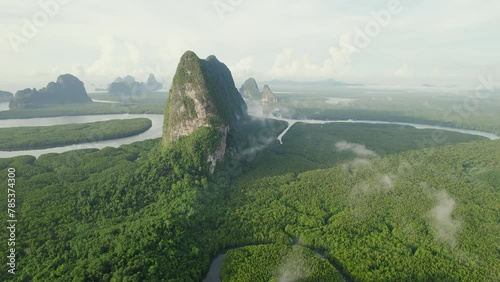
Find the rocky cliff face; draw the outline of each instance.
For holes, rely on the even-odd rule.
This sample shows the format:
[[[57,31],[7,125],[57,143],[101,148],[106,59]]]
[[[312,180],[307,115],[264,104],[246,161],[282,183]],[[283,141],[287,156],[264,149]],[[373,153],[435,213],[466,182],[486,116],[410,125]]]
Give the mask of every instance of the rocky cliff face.
[[[246,99],[253,100],[260,100],[262,99],[262,95],[258,87],[256,80],[253,78],[249,78],[244,82],[239,91],[242,96]]]
[[[213,153],[208,155],[208,160],[211,164],[210,165],[210,173],[213,173],[215,169],[217,162],[224,159],[227,148],[227,142],[229,130],[229,126],[223,126],[216,128],[219,132],[221,137],[220,140],[221,140],[216,149]]]
[[[46,87],[39,90],[33,89],[26,89],[18,91],[10,104],[10,108],[36,107],[39,106],[59,104],[88,103],[92,102],[91,98],[87,95],[83,82],[76,77],[70,74],[66,74],[58,77],[56,82],[50,82]]]
[[[278,101],[274,94],[271,90],[268,85],[265,85],[263,90],[262,93],[262,97],[261,102],[264,104],[273,104],[278,102]]]
[[[176,142],[183,137],[188,136],[202,128],[211,128],[216,130],[221,140],[214,152],[208,156],[208,161],[212,162],[211,172],[215,167],[216,162],[223,159],[226,152],[228,136],[238,128],[238,123],[248,118],[246,105],[234,85],[234,81],[228,68],[213,55],[204,60],[200,59],[194,52],[188,51],[182,56],[173,80],[166,108],[162,143],[166,147]]]

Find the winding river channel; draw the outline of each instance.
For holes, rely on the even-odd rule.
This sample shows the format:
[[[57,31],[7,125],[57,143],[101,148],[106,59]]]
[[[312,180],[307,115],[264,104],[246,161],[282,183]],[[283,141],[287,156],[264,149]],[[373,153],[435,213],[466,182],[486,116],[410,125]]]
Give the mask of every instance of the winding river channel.
[[[0,120],[0,128],[7,128],[33,126],[45,126],[86,123],[120,119],[149,118],[152,122],[152,127],[145,132],[134,136],[124,138],[73,145],[37,150],[9,151],[0,151],[0,158],[5,158],[23,155],[31,155],[37,157],[43,154],[50,153],[61,153],[73,150],[93,148],[100,149],[107,147],[118,147],[122,145],[150,139],[160,138],[162,134],[162,129],[164,117],[159,114],[106,114],[102,115],[66,116],[61,117]],[[267,117],[288,122],[288,127],[278,136],[278,140],[282,143],[282,139],[291,127],[296,123],[318,124],[335,123],[352,123],[381,124],[411,126],[418,129],[437,129],[481,136],[494,140],[500,137],[491,133],[479,131],[412,123],[375,121],[359,120],[298,120],[288,119],[271,116],[264,116],[249,109],[249,114],[258,118]],[[8,110],[8,103],[0,103],[0,111]],[[102,103],[108,101],[98,101]]]

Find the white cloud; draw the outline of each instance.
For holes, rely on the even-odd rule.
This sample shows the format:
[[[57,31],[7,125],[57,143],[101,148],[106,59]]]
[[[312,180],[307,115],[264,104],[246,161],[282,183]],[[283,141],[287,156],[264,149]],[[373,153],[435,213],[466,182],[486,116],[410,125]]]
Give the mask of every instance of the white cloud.
[[[292,48],[286,48],[277,56],[271,69],[269,73],[269,77],[282,78],[311,78],[307,76],[316,76],[320,75],[322,76],[321,72],[320,67],[312,64],[309,60],[307,56],[296,57]]]
[[[92,63],[82,69],[74,66],[73,70],[92,78],[105,78],[109,80],[120,76],[131,75],[135,76],[138,81],[142,81],[146,79],[149,73],[154,73],[158,79],[163,80],[173,75],[172,70],[176,69],[177,61],[172,60],[168,62],[162,60],[157,48],[143,42],[137,42],[126,40],[116,36],[110,35],[100,36],[100,47],[101,49],[99,57]]]
[[[32,76],[55,76],[61,74],[61,69],[58,67],[52,67],[48,69],[41,68],[40,66],[36,66],[32,68],[29,74]]]
[[[329,47],[326,53],[325,51],[326,58],[319,62],[314,62],[309,54],[298,55],[293,48],[285,48],[281,53],[276,56],[271,70],[266,73],[266,76],[270,78],[282,79],[309,80],[314,80],[343,77],[354,74],[350,60],[350,58],[355,51],[353,46],[345,43],[343,43],[337,47]]]
[[[100,57],[91,65],[86,69],[87,73],[98,76],[119,76],[127,73],[127,70],[134,69],[138,59],[138,50],[130,43],[125,42],[117,37],[110,35],[100,37],[101,49]]]
[[[361,157],[376,157],[377,155],[376,153],[366,148],[366,146],[361,144],[351,143],[345,141],[341,141],[336,143],[335,146],[338,151],[350,151]]]
[[[243,81],[249,78],[250,77],[254,76],[255,72],[255,57],[253,56],[247,56],[242,58],[233,66],[229,66],[230,69],[235,80],[239,80]]]
[[[81,65],[73,65],[72,67],[72,71],[71,73],[76,76],[80,78],[86,75],[85,68]]]
[[[112,77],[129,73],[145,73],[150,69],[158,69],[167,76],[173,74],[179,58],[185,50],[189,49],[205,56],[214,54],[232,64],[236,75],[246,75],[252,73],[257,77],[303,80],[316,80],[328,78],[361,82],[405,83],[460,84],[465,81],[475,84],[477,76],[488,66],[476,62],[485,62],[494,66],[500,64],[500,38],[489,36],[500,28],[500,17],[496,14],[500,7],[500,2],[485,0],[459,0],[451,2],[423,0],[404,3],[405,10],[394,19],[381,36],[374,38],[369,46],[358,53],[351,34],[372,19],[372,13],[386,8],[387,1],[375,1],[365,5],[337,0],[295,1],[276,0],[272,1],[257,0],[240,5],[223,21],[219,20],[210,1],[195,0],[182,2],[168,1],[150,1],[124,4],[116,0],[102,1],[91,0],[80,3],[70,1],[30,43],[23,45],[18,55],[14,53],[7,39],[0,41],[0,62],[11,67],[0,70],[0,75],[4,81],[26,81],[26,71],[35,67],[45,71],[57,67],[66,72],[72,71],[72,66],[84,65],[87,79],[96,76]],[[29,18],[40,9],[37,1],[0,1],[0,33],[21,32],[24,18]],[[394,66],[402,62],[408,62],[395,71]],[[62,52],[54,54],[54,43]],[[110,34],[108,39],[99,39],[104,34]],[[244,56],[253,54],[253,62]],[[31,81],[42,78],[32,76]],[[440,71],[431,73],[434,68]],[[43,54],[52,54],[44,58]]]
[[[430,75],[433,76],[437,76],[441,74],[441,71],[439,69],[435,68],[431,71]]]
[[[340,36],[339,41],[338,47],[330,47],[329,52],[333,63],[339,65],[350,65],[352,61],[352,56],[359,51],[355,46],[352,34],[347,33]]]
[[[408,67],[408,63],[404,63],[394,72],[394,76],[399,77],[407,77],[413,75],[413,73],[409,66]]]
[[[381,175],[380,178],[380,182],[383,186],[384,187],[388,189],[392,189],[394,186],[395,177],[391,175]]]
[[[455,200],[450,196],[446,190],[443,190],[435,192],[434,199],[437,202],[433,209],[429,212],[429,216],[433,230],[432,230],[436,239],[441,242],[446,243],[452,247],[456,246],[457,234],[461,226],[460,221],[453,218],[452,217],[453,212],[456,204]]]
[[[308,272],[310,272],[305,263],[302,254],[293,250],[281,259],[283,260],[279,267],[274,271],[277,276],[277,281],[280,282],[299,281],[308,277]]]

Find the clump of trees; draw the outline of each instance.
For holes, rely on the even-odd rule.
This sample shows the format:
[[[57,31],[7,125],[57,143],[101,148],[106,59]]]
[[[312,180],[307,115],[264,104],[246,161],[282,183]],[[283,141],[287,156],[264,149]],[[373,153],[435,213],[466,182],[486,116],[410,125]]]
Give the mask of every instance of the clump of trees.
[[[284,245],[272,244],[268,245],[249,246],[231,250],[227,252],[224,258],[223,265],[221,272],[221,277],[223,281],[309,281],[342,281],[340,274],[328,261],[313,251],[300,246],[290,246]]]

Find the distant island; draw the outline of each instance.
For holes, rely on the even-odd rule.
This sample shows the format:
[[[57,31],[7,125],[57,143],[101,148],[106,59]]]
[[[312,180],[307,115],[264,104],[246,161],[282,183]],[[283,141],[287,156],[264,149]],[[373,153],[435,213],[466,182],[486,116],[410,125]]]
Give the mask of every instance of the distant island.
[[[248,78],[243,84],[240,88],[239,91],[243,98],[251,100],[258,100],[262,99],[262,94],[259,89],[256,80],[253,78]]]
[[[242,97],[248,100],[257,100],[261,102],[261,104],[274,104],[278,102],[278,100],[267,84],[264,87],[262,92],[260,91],[256,81],[254,78],[249,78],[244,82],[239,91]]]
[[[14,96],[12,93],[5,91],[0,91],[0,102],[10,102]]]
[[[151,73],[148,78],[146,82],[137,82],[133,76],[128,75],[124,77],[118,77],[111,83],[107,89],[108,93],[113,96],[128,96],[145,94],[150,92],[154,92],[162,89],[163,85],[156,80],[155,76]]]
[[[30,108],[34,108],[52,105],[69,104],[88,103],[92,103],[92,99],[88,96],[84,86],[84,83],[74,76],[70,74],[59,75],[56,82],[50,82],[46,87],[39,90],[35,89],[36,88],[30,89],[28,88],[23,90],[17,91],[14,97],[10,102],[10,109]]]

